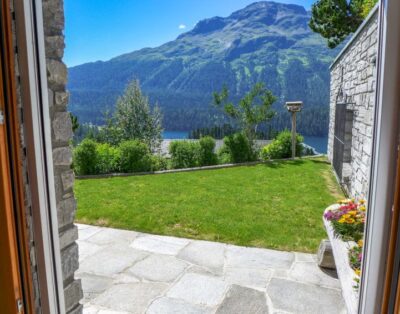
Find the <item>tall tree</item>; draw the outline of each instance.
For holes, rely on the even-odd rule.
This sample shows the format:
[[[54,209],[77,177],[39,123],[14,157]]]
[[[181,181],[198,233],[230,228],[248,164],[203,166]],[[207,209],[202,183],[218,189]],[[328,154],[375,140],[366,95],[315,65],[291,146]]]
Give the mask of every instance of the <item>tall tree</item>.
[[[312,5],[312,15],[309,24],[310,28],[315,32],[320,33],[327,41],[328,47],[333,48],[339,44],[350,34],[356,30],[376,3],[377,0],[319,0]]]
[[[213,94],[215,106],[223,109],[225,114],[234,120],[242,129],[250,140],[254,140],[256,136],[258,126],[262,123],[268,121],[274,117],[275,113],[271,108],[272,104],[275,102],[276,98],[270,90],[266,89],[262,83],[258,83],[236,104],[235,104],[229,100],[229,91],[225,86],[220,93],[216,92]]]
[[[153,150],[159,147],[162,139],[162,115],[158,105],[155,105],[153,109],[151,109],[148,98],[141,92],[139,81],[133,80],[127,87],[123,95],[118,99],[116,109],[115,118],[116,124],[122,131],[122,138],[127,140],[130,139],[137,139],[146,143]]]

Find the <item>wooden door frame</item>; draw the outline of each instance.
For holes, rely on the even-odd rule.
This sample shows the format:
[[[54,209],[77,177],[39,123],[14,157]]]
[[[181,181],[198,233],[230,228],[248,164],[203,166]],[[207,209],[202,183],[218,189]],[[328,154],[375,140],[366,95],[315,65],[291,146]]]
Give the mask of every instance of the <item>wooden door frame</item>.
[[[16,87],[14,57],[14,50],[13,45],[10,2],[6,0],[1,0],[1,15],[0,36],[2,52],[0,55],[3,68],[4,78],[4,94],[6,100],[4,106],[5,123],[7,127],[7,132],[8,144],[6,148],[9,154],[10,176],[10,182],[12,187],[13,203],[15,219],[15,230],[18,241],[16,244],[18,250],[19,266],[19,270],[21,278],[22,292],[22,299],[24,307],[26,313],[34,313],[34,292],[33,287],[31,263],[29,251],[29,238],[25,210],[25,203],[24,182],[22,174],[23,165],[21,153],[20,139],[20,126],[18,118],[19,114],[16,92]]]

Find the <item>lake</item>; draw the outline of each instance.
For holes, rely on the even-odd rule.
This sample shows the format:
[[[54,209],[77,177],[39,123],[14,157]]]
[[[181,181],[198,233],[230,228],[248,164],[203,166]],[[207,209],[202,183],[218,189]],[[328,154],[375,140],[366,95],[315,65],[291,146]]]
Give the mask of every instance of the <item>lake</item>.
[[[326,154],[327,152],[328,137],[306,136],[304,136],[304,142],[308,145],[312,147],[319,153]],[[189,132],[183,131],[164,131],[163,134],[163,139],[187,139],[189,135]]]
[[[187,139],[189,135],[189,132],[181,131],[164,131],[163,134],[163,139]]]
[[[327,136],[323,137],[309,136],[304,136],[304,143],[312,147],[319,153],[323,154],[327,154],[328,137]]]

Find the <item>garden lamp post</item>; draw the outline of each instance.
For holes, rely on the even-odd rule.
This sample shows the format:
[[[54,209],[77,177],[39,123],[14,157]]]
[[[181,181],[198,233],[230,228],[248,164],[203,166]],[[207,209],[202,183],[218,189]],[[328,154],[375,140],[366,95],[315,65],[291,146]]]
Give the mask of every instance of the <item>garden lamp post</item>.
[[[292,158],[294,159],[296,155],[296,113],[301,111],[303,104],[303,102],[301,101],[292,101],[290,102],[286,102],[286,107],[289,112],[291,112],[292,116]]]

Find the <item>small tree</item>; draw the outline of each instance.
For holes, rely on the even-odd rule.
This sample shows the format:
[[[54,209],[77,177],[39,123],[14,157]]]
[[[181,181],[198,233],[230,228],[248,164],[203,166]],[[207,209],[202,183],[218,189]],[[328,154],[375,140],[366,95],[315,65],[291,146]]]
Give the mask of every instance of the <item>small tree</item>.
[[[229,97],[228,89],[224,87],[221,93],[214,92],[214,104],[216,107],[223,108],[226,115],[235,120],[237,124],[241,127],[250,141],[254,140],[256,135],[258,126],[262,123],[268,121],[274,117],[275,113],[271,108],[272,104],[275,102],[276,98],[270,90],[266,89],[262,83],[257,83],[250,92],[248,92],[236,105],[232,102],[228,101]]]
[[[339,44],[350,34],[356,30],[377,2],[377,0],[319,0],[312,5],[312,15],[309,24],[310,28],[315,32],[319,33],[323,37],[327,39],[328,48],[334,48]]]
[[[159,147],[162,137],[162,113],[157,105],[151,110],[148,97],[144,96],[141,91],[139,81],[133,80],[127,87],[123,96],[118,99],[117,104],[115,118],[116,126],[121,129],[122,135],[122,139],[126,140],[130,140],[134,139],[143,141],[153,150]]]
[[[114,146],[118,145],[124,138],[123,130],[115,123],[116,118],[112,116],[108,110],[104,114],[105,125],[98,128],[98,131],[94,138],[99,142],[102,143],[106,143],[110,144]]]

